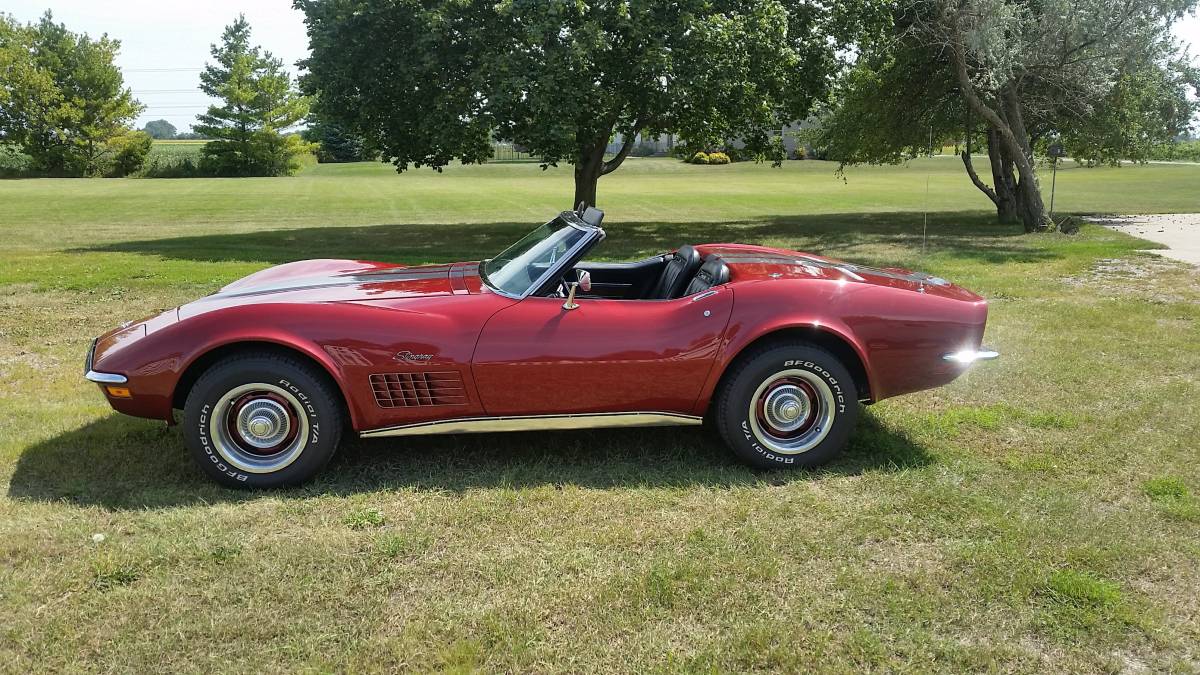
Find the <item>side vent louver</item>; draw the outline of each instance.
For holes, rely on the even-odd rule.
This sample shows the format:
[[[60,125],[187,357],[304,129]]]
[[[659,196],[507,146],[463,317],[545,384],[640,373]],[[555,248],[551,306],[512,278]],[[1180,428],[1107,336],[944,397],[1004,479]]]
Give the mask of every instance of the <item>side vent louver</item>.
[[[375,398],[379,406],[383,408],[430,406],[463,405],[468,403],[461,376],[458,372],[446,371],[442,372],[393,373],[370,374],[370,381]]]

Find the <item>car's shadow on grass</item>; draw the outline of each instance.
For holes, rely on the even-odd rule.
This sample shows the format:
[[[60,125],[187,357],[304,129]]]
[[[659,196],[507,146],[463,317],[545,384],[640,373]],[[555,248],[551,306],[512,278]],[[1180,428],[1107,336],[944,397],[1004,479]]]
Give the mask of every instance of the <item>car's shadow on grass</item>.
[[[1044,261],[1059,255],[1023,237],[1020,227],[996,224],[994,214],[976,211],[930,213],[927,224],[922,212],[850,213],[768,217],[742,221],[698,222],[606,222],[608,238],[594,253],[604,259],[631,259],[673,249],[684,243],[721,242],[762,242],[841,257],[868,264],[889,265],[906,263],[895,257],[921,251],[947,254],[958,260],[991,264]],[[109,243],[71,250],[75,252],[114,252],[153,255],[172,259],[208,262],[258,262],[276,264],[312,257],[383,260],[406,264],[480,259],[499,251],[528,232],[536,222],[491,222],[463,224],[432,224],[428,223],[331,226],[225,234],[211,234]]]
[[[196,504],[245,501],[268,497],[289,499],[403,489],[458,492],[483,488],[524,488],[551,485],[610,489],[702,486],[723,487],[822,480],[828,477],[913,468],[931,464],[931,455],[900,430],[891,428],[866,410],[846,451],[834,461],[816,471],[757,471],[738,463],[712,432],[700,427],[661,428],[588,432],[560,432],[414,437],[402,440],[347,441],[334,461],[312,482],[300,488],[271,491],[240,491],[221,488],[207,479],[187,456],[179,432],[154,423],[113,415],[27,448],[20,456],[9,486],[9,498],[121,509],[165,508]]]

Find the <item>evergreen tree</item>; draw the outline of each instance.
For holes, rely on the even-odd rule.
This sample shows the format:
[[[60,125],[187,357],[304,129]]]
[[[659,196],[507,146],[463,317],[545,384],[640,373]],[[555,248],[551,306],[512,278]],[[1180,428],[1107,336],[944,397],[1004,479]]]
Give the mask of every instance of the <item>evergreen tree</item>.
[[[208,95],[222,99],[223,104],[210,106],[206,114],[199,115],[194,131],[213,139],[203,147],[201,171],[221,176],[267,176],[290,175],[299,168],[298,157],[312,147],[295,134],[284,134],[308,113],[308,100],[296,92],[291,76],[283,69],[283,61],[249,43],[251,30],[243,15],[225,29],[220,45],[213,45],[211,51],[215,63],[207,64],[201,75],[201,89]]]
[[[307,127],[302,135],[305,139],[318,145],[316,152],[318,163],[337,163],[367,161],[378,158],[378,153],[373,151],[360,136],[350,133],[335,123],[327,121],[316,115],[310,115],[306,121]]]

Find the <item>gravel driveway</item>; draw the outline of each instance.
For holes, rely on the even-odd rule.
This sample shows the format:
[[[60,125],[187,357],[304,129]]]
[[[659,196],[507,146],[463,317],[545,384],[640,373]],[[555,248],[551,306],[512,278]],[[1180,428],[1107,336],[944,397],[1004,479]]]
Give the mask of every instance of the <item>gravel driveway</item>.
[[[1169,246],[1169,249],[1148,251],[1154,253],[1200,266],[1200,212],[1191,214],[1170,214],[1127,216],[1110,216],[1090,218],[1090,219],[1111,229]]]

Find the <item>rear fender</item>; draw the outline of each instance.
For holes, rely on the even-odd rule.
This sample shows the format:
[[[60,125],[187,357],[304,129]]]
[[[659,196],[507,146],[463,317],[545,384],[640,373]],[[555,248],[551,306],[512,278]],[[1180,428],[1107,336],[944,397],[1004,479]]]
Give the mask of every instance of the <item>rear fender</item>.
[[[737,323],[731,323],[727,331],[725,340],[716,358],[715,366],[709,375],[692,414],[705,415],[715,391],[728,369],[748,349],[775,336],[784,339],[804,339],[790,335],[798,331],[814,331],[839,341],[852,349],[859,361],[868,387],[874,380],[870,362],[863,346],[848,327],[841,323],[807,316],[779,317],[781,318],[751,327]],[[853,372],[853,364],[844,364]],[[867,392],[859,391],[860,397]]]

